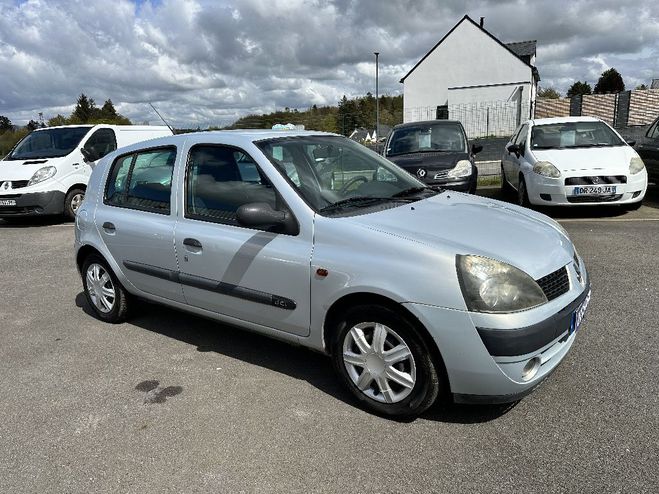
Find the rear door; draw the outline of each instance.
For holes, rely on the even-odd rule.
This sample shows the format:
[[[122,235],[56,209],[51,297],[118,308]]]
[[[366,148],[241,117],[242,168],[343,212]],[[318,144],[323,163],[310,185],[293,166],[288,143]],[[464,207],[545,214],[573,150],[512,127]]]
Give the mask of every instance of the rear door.
[[[126,277],[136,288],[150,294],[181,302],[184,298],[181,287],[177,280],[178,270],[174,242],[174,227],[176,220],[172,189],[174,164],[177,156],[177,148],[173,146],[143,150],[120,156],[115,160],[110,170],[102,204],[98,207],[95,216],[95,223],[105,244]]]
[[[309,335],[310,264],[312,245],[311,231],[302,230],[294,234],[240,227],[236,219],[236,211],[243,203],[266,202],[279,211],[287,207],[250,155],[238,147],[219,145],[198,144],[189,149],[184,179],[183,214],[176,227],[175,238],[176,248],[180,255],[180,278],[186,301],[190,305],[252,323],[303,336]]]

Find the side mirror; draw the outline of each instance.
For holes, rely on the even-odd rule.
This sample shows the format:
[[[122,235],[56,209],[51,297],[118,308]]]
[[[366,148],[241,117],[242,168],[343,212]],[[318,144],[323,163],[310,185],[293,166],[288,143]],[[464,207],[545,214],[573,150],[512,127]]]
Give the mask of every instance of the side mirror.
[[[98,158],[93,155],[95,154],[90,151],[90,150],[83,147],[80,150],[84,160],[86,163],[90,163],[96,161]]]
[[[295,235],[299,232],[299,228],[292,214],[287,211],[280,211],[273,209],[270,204],[263,202],[255,202],[242,205],[237,209],[236,216],[239,225],[247,227],[260,228],[275,228],[280,229],[286,233]]]
[[[482,151],[483,147],[482,145],[472,145],[472,154],[474,154],[474,155],[479,153]]]
[[[636,140],[627,140],[626,143],[630,146],[632,147],[635,146],[636,142]]]
[[[506,149],[510,153],[514,153],[517,155],[519,155],[521,150],[519,145],[515,144],[509,144]]]

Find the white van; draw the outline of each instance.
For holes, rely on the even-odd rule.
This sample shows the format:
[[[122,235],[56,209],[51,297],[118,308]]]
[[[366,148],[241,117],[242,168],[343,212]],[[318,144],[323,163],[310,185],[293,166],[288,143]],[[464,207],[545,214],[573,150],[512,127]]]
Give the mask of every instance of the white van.
[[[167,126],[102,125],[68,125],[35,130],[20,141],[0,163],[0,218],[63,214],[73,219],[84,197],[86,186],[96,161],[118,148],[154,138],[173,135]]]

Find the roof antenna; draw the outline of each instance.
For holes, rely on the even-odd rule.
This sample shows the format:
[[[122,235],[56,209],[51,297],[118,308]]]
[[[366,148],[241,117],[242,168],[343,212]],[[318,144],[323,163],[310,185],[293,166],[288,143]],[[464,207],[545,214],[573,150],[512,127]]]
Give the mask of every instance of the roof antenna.
[[[482,15],[480,18],[480,27],[483,28],[484,26],[484,18]]]
[[[151,107],[160,118],[170,130],[172,133],[172,135],[175,135],[174,129],[170,126],[167,122],[158,111],[150,101],[149,104]]]

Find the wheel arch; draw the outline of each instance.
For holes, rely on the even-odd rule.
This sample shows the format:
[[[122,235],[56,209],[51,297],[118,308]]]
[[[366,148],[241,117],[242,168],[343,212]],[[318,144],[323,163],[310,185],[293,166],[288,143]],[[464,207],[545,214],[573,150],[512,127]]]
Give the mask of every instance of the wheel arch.
[[[368,292],[357,292],[345,295],[337,300],[331,305],[326,314],[323,326],[323,341],[326,352],[331,355],[332,352],[334,332],[333,330],[342,314],[349,308],[361,305],[381,305],[394,311],[406,318],[416,329],[423,342],[430,352],[433,362],[440,377],[445,385],[441,387],[449,392],[449,383],[445,364],[439,348],[427,329],[416,316],[400,303],[386,296]]]
[[[76,265],[80,273],[82,273],[82,266],[85,260],[89,255],[94,254],[99,256],[105,260],[105,257],[99,250],[92,246],[88,244],[81,246],[76,255]]]
[[[69,194],[72,190],[76,189],[80,189],[84,191],[86,191],[87,185],[82,183],[75,183],[68,188],[66,193],[65,196]]]

